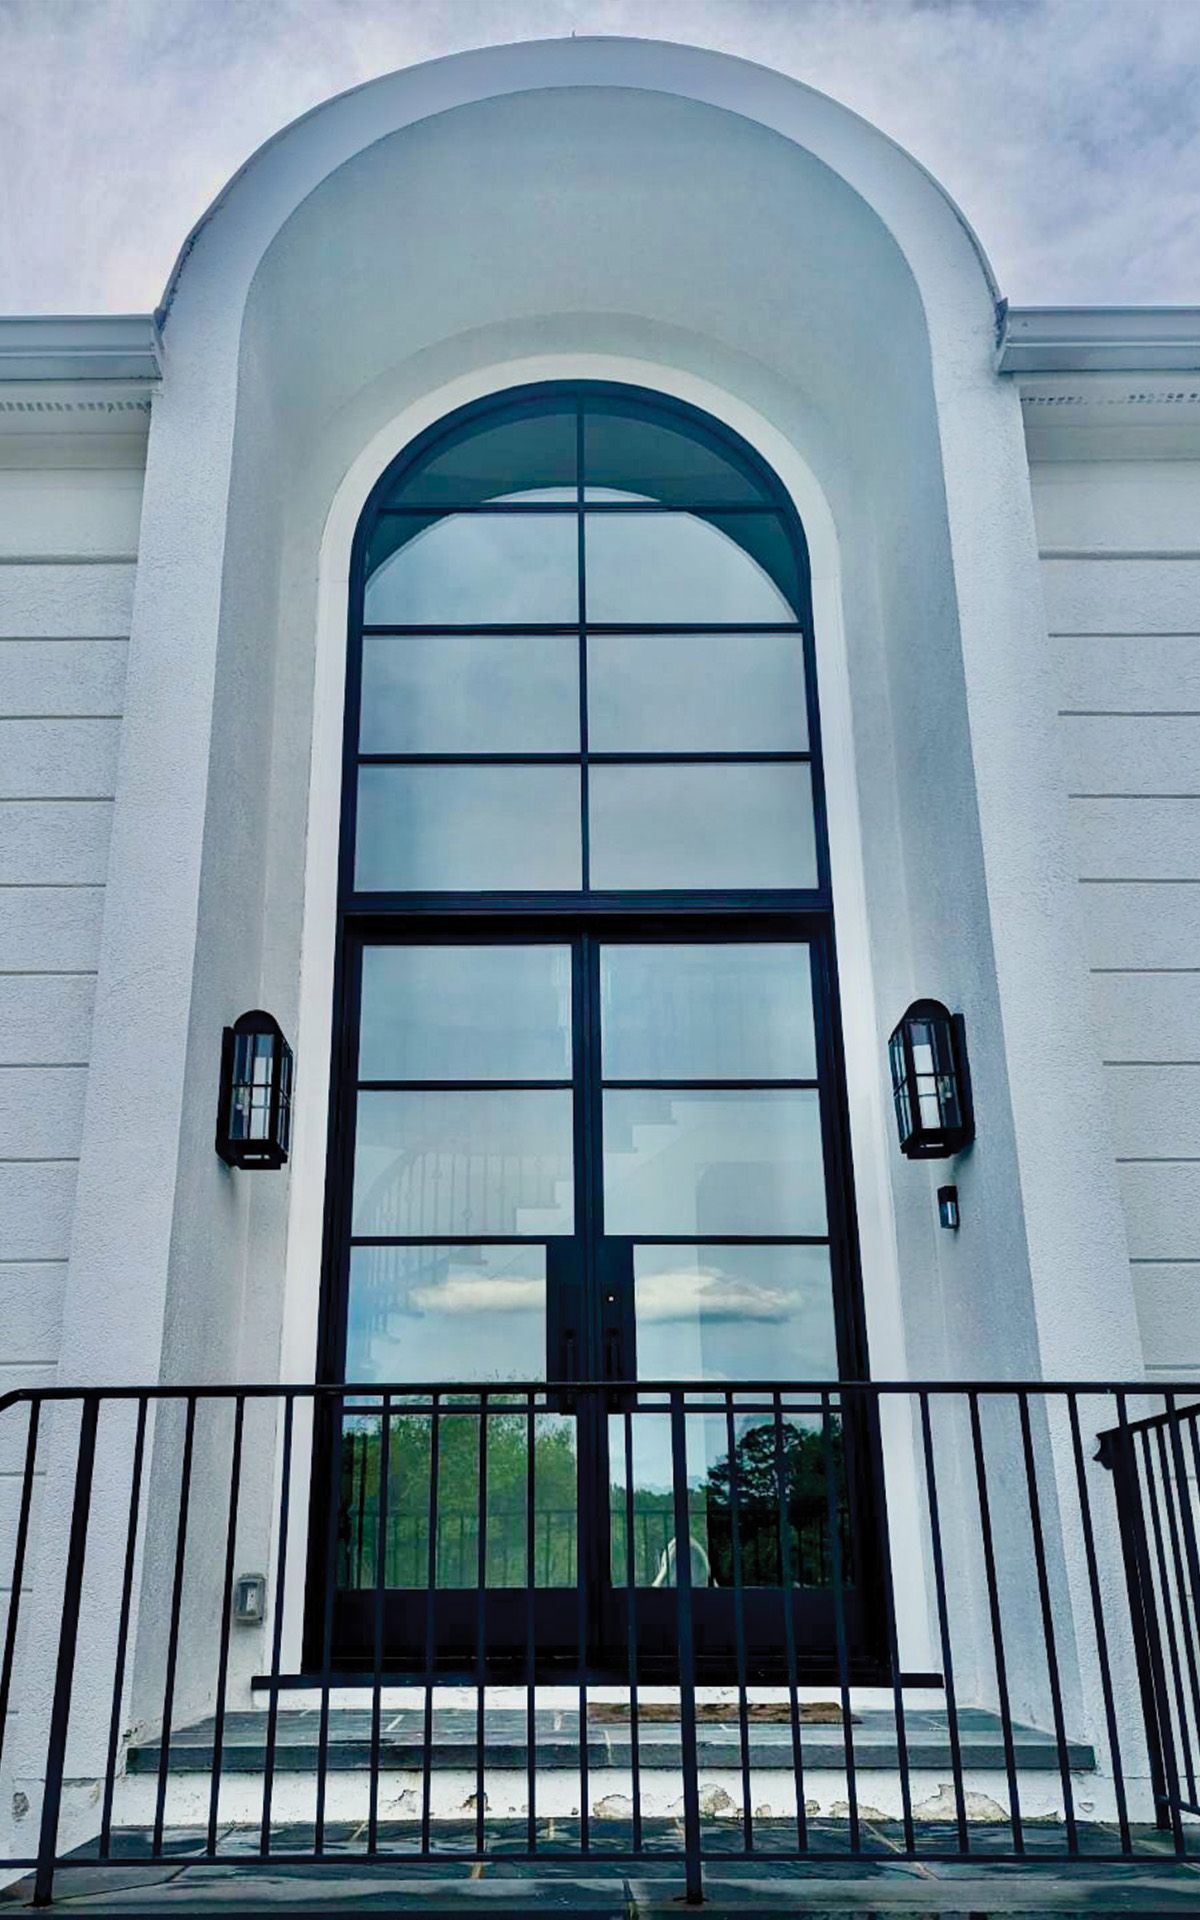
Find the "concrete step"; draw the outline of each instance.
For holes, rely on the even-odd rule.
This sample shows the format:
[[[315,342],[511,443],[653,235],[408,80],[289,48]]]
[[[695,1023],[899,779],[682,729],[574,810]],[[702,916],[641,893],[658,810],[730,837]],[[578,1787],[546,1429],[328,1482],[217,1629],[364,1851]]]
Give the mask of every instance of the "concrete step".
[[[381,1770],[409,1772],[425,1765],[423,1708],[383,1709],[377,1762]],[[473,1769],[477,1764],[477,1718],[473,1707],[446,1707],[434,1712],[430,1765],[435,1769]],[[319,1755],[320,1715],[318,1708],[279,1711],[274,1766],[278,1773],[315,1774]],[[1000,1719],[987,1709],[961,1708],[958,1715],[959,1751],[964,1772],[993,1774],[1005,1770],[1005,1753]],[[564,1706],[536,1711],[533,1749],[537,1771],[579,1769],[579,1714]],[[914,1709],[904,1715],[909,1770],[945,1774],[952,1768],[952,1748],[944,1709]],[[527,1772],[527,1721],[523,1708],[489,1708],[485,1714],[483,1765],[489,1771]],[[895,1719],[888,1709],[856,1710],[851,1729],[856,1772],[893,1772],[899,1764]],[[370,1706],[330,1712],[327,1763],[330,1772],[358,1772],[370,1769],[372,1754]],[[786,1703],[766,1714],[756,1707],[748,1729],[749,1763],[755,1771],[793,1772],[791,1713]],[[619,1708],[593,1707],[588,1719],[587,1760],[589,1770],[630,1770],[633,1746],[627,1714]],[[223,1737],[222,1772],[260,1772],[266,1755],[266,1710],[227,1713]],[[741,1764],[741,1734],[736,1707],[705,1710],[698,1732],[699,1762],[705,1769],[738,1770]],[[848,1760],[842,1721],[823,1710],[819,1718],[801,1720],[800,1737],[804,1771],[844,1771]],[[682,1762],[678,1721],[647,1710],[638,1727],[638,1759],[642,1770],[676,1771]],[[172,1773],[208,1773],[213,1763],[214,1721],[209,1717],[172,1731],[167,1769]],[[1058,1773],[1059,1761],[1052,1734],[1020,1724],[1012,1730],[1017,1771]],[[161,1746],[154,1738],[130,1745],[127,1764],[130,1775],[159,1772]],[[1067,1748],[1072,1773],[1091,1771],[1096,1761],[1090,1744],[1073,1740]]]

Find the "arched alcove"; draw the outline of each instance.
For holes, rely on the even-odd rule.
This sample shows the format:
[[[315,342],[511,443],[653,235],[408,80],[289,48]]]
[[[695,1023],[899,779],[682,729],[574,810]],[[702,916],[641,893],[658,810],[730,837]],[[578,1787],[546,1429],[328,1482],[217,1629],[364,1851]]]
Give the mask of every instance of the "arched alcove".
[[[1117,1347],[1129,1337],[1117,1215],[1095,1210],[1097,1148],[1077,1122],[1096,1105],[1077,1040],[1086,1012],[1070,971],[1073,933],[1065,894],[1018,940],[1007,909],[1036,885],[1062,828],[1042,685],[1041,624],[1017,401],[992,372],[993,285],[975,242],[942,192],[910,159],[844,109],[777,75],[689,49],[596,40],[490,50],[377,81],[296,123],[247,165],[192,236],[164,301],[165,376],[152,431],[126,724],[90,1112],[120,1093],[135,979],[154,978],[135,1025],[152,1042],[155,1130],[88,1127],[66,1343],[86,1354],[99,1276],[135,1290],[146,1346],[133,1371],[274,1366],[283,1315],[286,1191],[235,1191],[211,1165],[211,1033],[230,1003],[264,1003],[294,1030],[304,998],[327,827],[315,772],[341,720],[326,704],[350,531],[368,487],[407,438],[454,405],[522,378],[602,376],[707,393],[719,418],[776,442],[785,485],[810,487],[821,504],[813,551],[819,673],[829,682],[843,749],[830,799],[834,891],[858,917],[851,1115],[865,1145],[893,1366],[976,1372],[996,1353],[1032,1372],[1079,1348],[1081,1291],[1093,1305],[1088,1336]],[[965,1227],[957,1248],[932,1231],[930,1195],[894,1164],[880,1094],[885,1026],[919,989],[965,1009],[985,1130],[961,1178]],[[151,1220],[114,1205],[133,1154],[159,1165]],[[320,1029],[305,1018],[298,1055],[298,1101],[323,1088]],[[294,1200],[289,1260],[312,1263]]]

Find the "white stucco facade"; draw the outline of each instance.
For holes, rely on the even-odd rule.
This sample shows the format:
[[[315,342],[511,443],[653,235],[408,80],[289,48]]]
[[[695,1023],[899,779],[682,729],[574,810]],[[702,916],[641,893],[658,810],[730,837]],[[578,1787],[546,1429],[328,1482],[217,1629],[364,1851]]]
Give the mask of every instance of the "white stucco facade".
[[[234,1377],[304,1366],[312,1304],[328,1011],[341,607],[353,522],[373,478],[411,434],[460,402],[533,378],[588,372],[692,397],[747,435],[792,487],[814,552],[822,706],[830,736],[830,814],[868,1300],[879,1372],[1084,1374],[1141,1364],[1121,1212],[1094,1038],[1018,389],[995,369],[994,289],[978,246],[934,183],[855,116],[775,75],[686,49],[580,41],[489,51],[377,82],[310,115],[251,161],[189,241],[163,304],[101,954],[60,1360],[69,1377]],[[961,1174],[964,1227],[953,1244],[935,1230],[928,1180],[892,1152],[880,1041],[915,990],[942,993],[966,1013],[984,1130]],[[275,1005],[301,1056],[296,1154],[310,1178],[239,1186],[211,1155],[215,1031],[240,1005]],[[19,584],[53,579],[9,568],[10,630],[22,627]],[[109,582],[91,569],[68,577],[75,592]]]
[[[1096,324],[1082,345],[1031,315],[1004,317],[983,249],[937,184],[872,127],[794,81],[711,53],[639,42],[574,40],[492,49],[390,76],[322,106],[255,154],[188,238],[153,323],[16,323],[0,337],[0,1251],[4,1385],[311,1380],[315,1362],[327,1132],[348,581],[354,528],[377,476],[416,435],[459,406],[530,382],[593,379],[647,388],[699,407],[743,436],[789,489],[809,542],[854,1170],[872,1372],[878,1379],[1122,1379],[1200,1374],[1200,1137],[1196,1130],[1200,805],[1200,396],[1188,335],[1151,342]],[[934,1192],[947,1173],[899,1157],[885,1066],[888,1030],[918,994],[962,1010],[968,1032],[979,1138],[954,1166],[963,1226],[939,1232]],[[291,1167],[271,1179],[233,1175],[212,1151],[221,1027],[254,1005],[272,1009],[297,1050]],[[13,1526],[20,1461],[0,1460],[0,1527]],[[908,1469],[898,1448],[891,1493],[902,1515]],[[1088,1650],[1081,1645],[1068,1685],[1086,1695]],[[927,1603],[917,1576],[901,1601],[918,1618]],[[1082,1580],[1068,1540],[1062,1579]]]

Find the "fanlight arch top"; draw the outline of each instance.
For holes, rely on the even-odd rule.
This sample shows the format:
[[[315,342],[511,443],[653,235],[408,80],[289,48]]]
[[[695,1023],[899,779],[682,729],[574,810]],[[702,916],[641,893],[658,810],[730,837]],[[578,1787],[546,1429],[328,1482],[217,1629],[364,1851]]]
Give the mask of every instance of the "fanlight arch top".
[[[455,54],[381,76],[323,102],[267,139],[232,176],[188,234],[168,278],[156,317],[166,322],[201,260],[223,280],[226,294],[242,305],[256,267],[287,219],[324,180],[364,150],[404,128],[459,107],[507,96],[570,87],[637,89],[711,105],[775,131],[831,169],[867,203],[898,245],[924,292],[931,272],[951,254],[968,267],[988,300],[1000,297],[991,264],[969,221],[943,186],[907,151],[850,109],[793,78],[748,60],[685,45],[614,36],[527,41]]]

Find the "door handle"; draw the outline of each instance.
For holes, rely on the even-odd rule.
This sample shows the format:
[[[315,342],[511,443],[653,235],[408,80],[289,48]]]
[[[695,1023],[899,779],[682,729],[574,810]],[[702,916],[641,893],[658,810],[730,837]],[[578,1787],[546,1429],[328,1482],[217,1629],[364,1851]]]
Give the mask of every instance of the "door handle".
[[[562,1346],[562,1371],[564,1381],[573,1381],[577,1378],[576,1359],[576,1341],[574,1333],[569,1330],[563,1335]]]
[[[604,1376],[607,1381],[617,1381],[621,1376],[621,1342],[619,1332],[611,1327],[606,1333],[604,1343]]]

